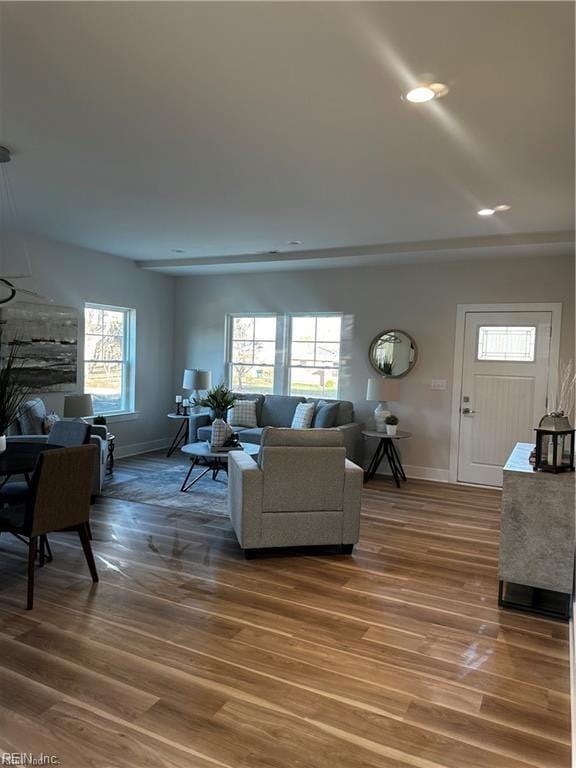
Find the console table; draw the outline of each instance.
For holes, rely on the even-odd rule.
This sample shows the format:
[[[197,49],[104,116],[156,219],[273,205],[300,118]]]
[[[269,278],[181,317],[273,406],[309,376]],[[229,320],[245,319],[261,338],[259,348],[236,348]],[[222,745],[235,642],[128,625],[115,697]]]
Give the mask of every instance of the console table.
[[[499,568],[499,606],[528,611],[555,618],[569,619],[574,575],[575,532],[574,518],[575,475],[569,472],[558,474],[535,471],[528,460],[534,445],[529,443],[517,443],[504,468],[503,479]]]

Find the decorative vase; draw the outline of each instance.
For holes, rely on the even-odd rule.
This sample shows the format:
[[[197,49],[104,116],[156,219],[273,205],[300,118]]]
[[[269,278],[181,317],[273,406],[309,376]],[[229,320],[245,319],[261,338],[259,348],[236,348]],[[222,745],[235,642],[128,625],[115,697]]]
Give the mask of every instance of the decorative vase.
[[[379,403],[374,412],[375,426],[376,424],[376,431],[381,432],[386,432],[386,426],[385,419],[390,415],[390,411],[383,407],[382,403]]]
[[[389,436],[393,436],[396,435],[397,431],[397,425],[386,424],[386,432]]]
[[[232,427],[222,418],[215,418],[212,424],[212,429],[210,445],[210,451],[215,452],[221,450],[227,440],[233,433]]]
[[[6,436],[4,435],[0,435],[0,454],[4,452],[5,452],[7,445],[6,440]]]

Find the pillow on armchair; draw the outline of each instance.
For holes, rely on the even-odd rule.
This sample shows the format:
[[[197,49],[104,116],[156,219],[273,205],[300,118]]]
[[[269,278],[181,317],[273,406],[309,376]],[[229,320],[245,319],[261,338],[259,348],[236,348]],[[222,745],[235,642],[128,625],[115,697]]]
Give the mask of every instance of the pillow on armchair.
[[[18,412],[17,419],[19,426],[21,435],[40,435],[44,434],[44,420],[47,416],[45,404],[41,399],[37,399],[25,401],[20,407]]]

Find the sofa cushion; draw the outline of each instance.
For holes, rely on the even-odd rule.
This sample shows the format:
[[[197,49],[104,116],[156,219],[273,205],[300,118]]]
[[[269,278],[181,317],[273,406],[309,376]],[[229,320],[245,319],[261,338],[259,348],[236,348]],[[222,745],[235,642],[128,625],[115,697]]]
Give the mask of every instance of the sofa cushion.
[[[313,422],[312,426],[316,428],[332,428],[336,426],[339,407],[339,403],[335,402],[319,401],[316,406]]]
[[[291,426],[296,408],[299,403],[305,402],[305,397],[287,396],[265,395],[262,411],[260,426],[287,427]]]
[[[261,427],[254,427],[256,428],[242,429],[239,435],[241,442],[244,442],[256,444],[260,444],[263,428]]]
[[[291,428],[296,429],[307,429],[311,427],[314,416],[315,408],[314,403],[308,403],[304,402],[297,405],[291,425]]]
[[[44,434],[43,424],[47,414],[44,402],[38,398],[37,399],[25,401],[20,407],[18,413],[18,421],[21,435],[40,435]]]
[[[314,398],[308,398],[307,402],[315,402],[317,406],[321,403],[334,403],[338,405],[338,410],[335,424],[332,426],[340,426],[354,422],[354,407],[352,402],[348,401],[330,400],[331,401]]]
[[[256,405],[256,413],[257,425],[261,424],[262,411],[262,407],[264,402],[265,397],[263,394],[247,393],[242,393],[234,392],[233,394],[236,400],[251,400],[255,401]]]
[[[233,427],[247,427],[252,428],[257,427],[256,400],[242,399],[237,398],[234,407],[228,412],[228,423]]]

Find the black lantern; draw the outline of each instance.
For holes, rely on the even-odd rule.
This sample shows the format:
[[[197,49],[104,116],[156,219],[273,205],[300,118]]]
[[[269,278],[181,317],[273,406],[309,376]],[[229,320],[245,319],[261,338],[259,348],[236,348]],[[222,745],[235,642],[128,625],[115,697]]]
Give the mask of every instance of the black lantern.
[[[541,420],[538,428],[536,428],[536,448],[534,470],[538,470],[556,473],[567,471],[574,471],[575,430],[571,427],[568,419],[563,412],[547,414]]]

